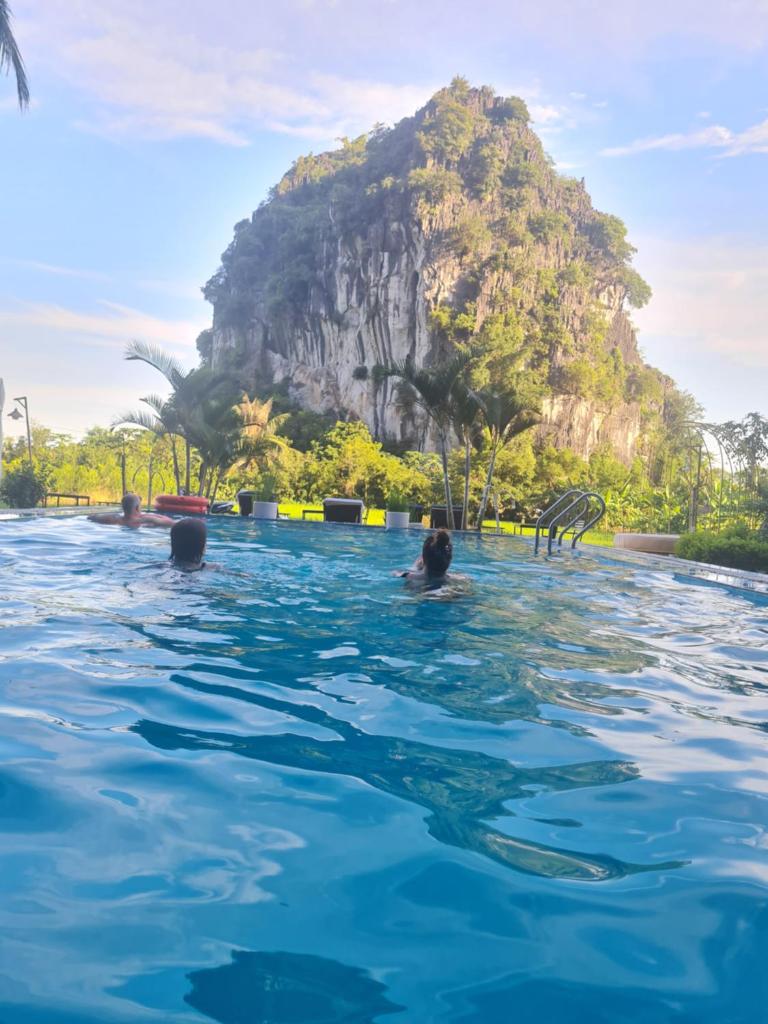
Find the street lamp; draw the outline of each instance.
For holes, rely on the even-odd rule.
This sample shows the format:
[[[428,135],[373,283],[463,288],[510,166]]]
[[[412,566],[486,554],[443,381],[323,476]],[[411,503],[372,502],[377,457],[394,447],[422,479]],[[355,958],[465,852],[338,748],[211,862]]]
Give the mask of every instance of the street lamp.
[[[23,396],[12,399],[24,408],[24,417],[26,420],[26,425],[28,456],[30,467],[32,464],[32,448],[30,427],[28,405],[27,397]],[[22,414],[19,410],[15,408],[7,415],[12,419],[16,421],[22,419]]]

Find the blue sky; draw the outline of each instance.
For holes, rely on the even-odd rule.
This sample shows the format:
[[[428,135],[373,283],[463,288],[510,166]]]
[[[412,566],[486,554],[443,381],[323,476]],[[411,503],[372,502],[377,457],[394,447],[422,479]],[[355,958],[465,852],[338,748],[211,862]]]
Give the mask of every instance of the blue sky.
[[[248,215],[298,154],[332,147],[335,139],[407,115],[456,74],[526,98],[547,150],[566,173],[585,178],[596,207],[622,216],[638,249],[636,264],[655,290],[650,306],[634,315],[644,355],[698,397],[712,420],[768,409],[768,5],[765,0],[615,0],[611,5],[582,0],[456,2],[452,0],[283,0],[279,5],[252,0],[133,0],[12,0],[18,38],[26,57],[34,101],[23,117],[15,109],[11,80],[0,79],[0,214],[0,371],[10,395],[28,394],[33,417],[57,430],[78,434],[93,423],[108,425],[116,411],[131,407],[158,383],[150,371],[122,360],[124,345],[134,336],[163,345],[193,365],[195,335],[211,321],[198,289],[215,269],[235,222]]]

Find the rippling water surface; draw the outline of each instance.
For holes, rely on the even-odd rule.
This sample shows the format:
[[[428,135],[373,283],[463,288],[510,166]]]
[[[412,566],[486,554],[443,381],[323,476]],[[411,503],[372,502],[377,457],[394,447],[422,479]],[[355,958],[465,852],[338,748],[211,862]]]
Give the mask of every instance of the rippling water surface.
[[[336,1022],[647,1024],[751,1024],[766,1019],[768,934],[768,706],[768,601],[763,597],[583,553],[546,560],[522,541],[457,538],[455,563],[469,579],[466,593],[452,602],[411,594],[388,571],[409,564],[418,550],[418,536],[331,527],[229,521],[212,524],[209,556],[219,568],[186,577],[163,566],[167,533],[102,528],[74,518],[0,523],[0,1019],[3,1024],[81,1024],[218,1021],[224,1024],[330,1024]]]

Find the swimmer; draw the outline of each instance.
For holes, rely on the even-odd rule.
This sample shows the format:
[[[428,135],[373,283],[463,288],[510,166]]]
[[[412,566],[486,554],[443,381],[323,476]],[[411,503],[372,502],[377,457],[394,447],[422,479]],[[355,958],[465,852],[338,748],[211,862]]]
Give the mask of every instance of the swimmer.
[[[207,530],[205,522],[201,519],[185,518],[174,523],[170,532],[171,552],[170,559],[174,567],[189,572],[197,571],[203,569],[206,564],[203,560],[207,539]]]
[[[447,573],[451,563],[453,551],[450,533],[446,530],[440,529],[435,533],[428,536],[424,543],[421,557],[417,559],[411,569],[395,573],[410,582],[439,586],[447,580]]]
[[[174,520],[166,516],[141,512],[141,498],[136,494],[128,492],[124,495],[121,503],[123,511],[123,515],[112,513],[96,513],[88,516],[88,520],[104,525],[118,525],[133,528],[138,528],[142,526],[167,527],[173,527]]]

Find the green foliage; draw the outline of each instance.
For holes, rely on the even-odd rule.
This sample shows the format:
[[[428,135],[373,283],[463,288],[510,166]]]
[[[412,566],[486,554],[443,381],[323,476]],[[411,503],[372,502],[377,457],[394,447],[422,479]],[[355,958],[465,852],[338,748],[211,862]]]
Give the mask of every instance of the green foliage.
[[[501,102],[497,102],[491,112],[491,116],[494,121],[501,122],[509,120],[515,121],[519,121],[526,124],[530,121],[530,114],[527,106],[524,100],[518,97],[512,96],[503,99]]]
[[[476,328],[476,304],[469,303],[461,310],[455,310],[447,304],[440,304],[429,311],[429,322],[432,330],[444,339],[454,342],[460,342],[468,340]]]
[[[523,360],[528,354],[525,344],[526,339],[524,327],[515,308],[508,309],[488,315],[473,338],[470,347],[473,359],[470,378],[472,386],[476,388],[486,388],[490,387],[503,388],[518,380]]]
[[[558,274],[558,283],[562,286],[566,286],[585,289],[591,285],[593,278],[591,268],[583,260],[578,258],[570,261]]]
[[[677,543],[675,552],[680,558],[739,569],[758,572],[768,572],[768,540],[756,533],[750,533],[742,527],[718,533],[707,531],[684,534]]]
[[[254,492],[254,500],[266,502],[276,501],[278,492],[278,478],[276,473],[272,472],[264,472],[260,474],[257,484],[252,489]]]
[[[603,255],[612,260],[621,263],[628,262],[636,251],[626,239],[627,229],[622,220],[616,216],[597,212],[590,228],[590,238],[593,244]]]
[[[396,512],[403,512],[408,511],[409,503],[407,495],[398,489],[393,489],[389,494],[386,501],[386,510]]]
[[[492,231],[482,214],[465,209],[458,217],[455,226],[450,234],[450,246],[461,258],[484,253],[490,247],[493,237]]]
[[[590,398],[594,393],[598,374],[596,368],[591,360],[585,357],[579,357],[570,361],[558,368],[555,380],[556,385],[559,390],[569,394],[584,398]]]
[[[8,470],[0,483],[0,501],[12,508],[34,508],[42,501],[47,491],[46,479],[43,473],[26,464]]]
[[[451,87],[436,94],[424,119],[422,129],[416,137],[424,153],[429,157],[447,163],[456,162],[470,147],[474,138],[475,116],[472,110],[464,103],[468,91],[464,86],[456,87],[456,79]]]
[[[472,153],[467,173],[467,183],[476,195],[481,199],[487,199],[498,189],[505,166],[505,153],[497,141],[487,141],[477,144]]]
[[[523,151],[515,154],[507,164],[502,175],[502,183],[508,189],[517,190],[529,187],[535,187],[543,184],[546,174],[543,164],[537,160],[531,159],[530,154]]]
[[[538,240],[550,243],[559,238],[567,238],[569,231],[569,219],[563,214],[548,208],[532,215],[528,219],[528,227],[531,234]]]
[[[445,201],[447,197],[456,194],[461,190],[463,183],[461,176],[456,172],[440,166],[414,168],[408,175],[408,185],[415,193],[423,195],[430,206],[435,206]]]
[[[628,265],[622,268],[620,279],[625,288],[626,300],[633,308],[641,308],[649,302],[652,296],[652,289],[636,270]]]

